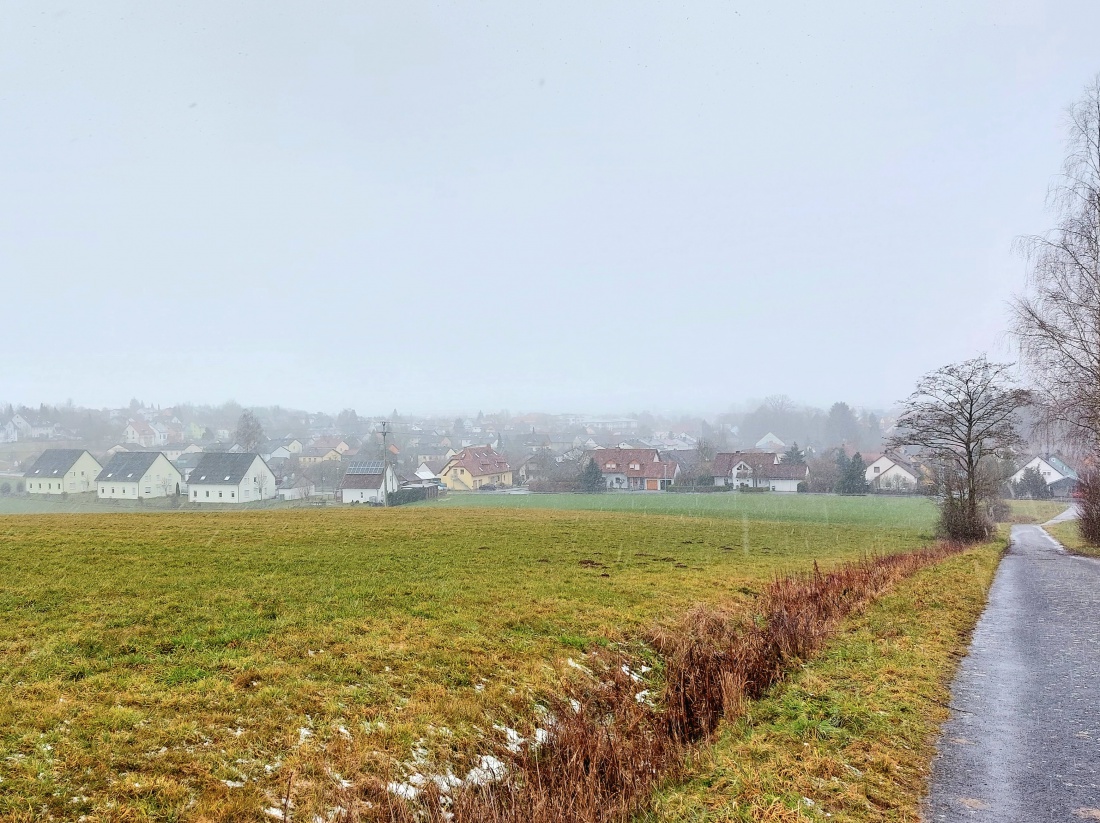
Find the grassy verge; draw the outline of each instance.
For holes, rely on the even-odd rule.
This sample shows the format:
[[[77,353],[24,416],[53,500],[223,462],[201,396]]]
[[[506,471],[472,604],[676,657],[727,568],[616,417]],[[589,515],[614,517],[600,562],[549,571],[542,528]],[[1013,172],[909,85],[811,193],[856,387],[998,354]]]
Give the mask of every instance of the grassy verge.
[[[1044,527],[1049,533],[1072,553],[1090,557],[1100,557],[1100,547],[1090,546],[1082,538],[1076,520],[1070,520]]]
[[[1018,524],[1039,524],[1044,523],[1063,513],[1071,504],[1064,501],[1040,500],[1021,500],[1008,500],[1011,516],[1011,522]]]
[[[919,821],[919,802],[924,791],[938,727],[947,717],[950,679],[983,607],[1003,544],[973,550],[916,574],[848,623],[842,636],[789,680],[758,701],[748,704],[744,714],[727,728],[713,748],[699,757],[692,780],[661,792],[652,812],[636,819],[650,823],[724,821]]]

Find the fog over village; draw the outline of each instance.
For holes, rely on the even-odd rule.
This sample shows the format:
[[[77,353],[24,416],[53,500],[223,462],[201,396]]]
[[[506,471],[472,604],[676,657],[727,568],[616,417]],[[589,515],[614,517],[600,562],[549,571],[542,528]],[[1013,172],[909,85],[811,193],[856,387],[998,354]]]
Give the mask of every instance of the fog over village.
[[[1100,61],[1100,4],[1083,0],[868,3],[346,3],[17,3],[4,7],[0,36],[0,814],[2,823],[624,823],[1100,820]]]

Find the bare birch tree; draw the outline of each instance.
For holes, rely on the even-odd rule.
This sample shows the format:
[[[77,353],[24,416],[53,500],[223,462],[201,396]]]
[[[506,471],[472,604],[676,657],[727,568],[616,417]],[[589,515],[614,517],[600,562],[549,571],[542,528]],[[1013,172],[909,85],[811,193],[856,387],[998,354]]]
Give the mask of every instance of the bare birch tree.
[[[1016,387],[1008,372],[1010,365],[991,363],[983,356],[962,363],[945,366],[922,377],[913,393],[903,404],[903,413],[898,421],[899,432],[886,442],[887,449],[917,444],[934,471],[941,503],[941,530],[950,538],[970,541],[988,538],[993,526],[988,510],[999,494],[1000,476],[988,470],[989,459],[1008,452],[1020,443],[1015,414],[1028,400],[1028,393]]]
[[[1067,113],[1067,154],[1062,170],[1048,192],[1048,204],[1059,218],[1056,227],[1047,233],[1019,238],[1016,243],[1028,262],[1028,289],[1013,304],[1013,330],[1038,394],[1045,421],[1090,450],[1100,452],[1100,74]]]

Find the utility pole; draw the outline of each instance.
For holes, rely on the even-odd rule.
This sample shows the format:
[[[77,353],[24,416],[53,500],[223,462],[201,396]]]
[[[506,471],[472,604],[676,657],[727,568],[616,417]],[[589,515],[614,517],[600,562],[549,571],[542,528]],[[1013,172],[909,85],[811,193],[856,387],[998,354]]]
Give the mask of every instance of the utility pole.
[[[383,473],[381,485],[382,489],[382,502],[384,507],[388,507],[388,493],[387,486],[389,466],[389,455],[387,443],[388,429],[388,422],[384,420],[381,424],[382,428],[383,448]]]

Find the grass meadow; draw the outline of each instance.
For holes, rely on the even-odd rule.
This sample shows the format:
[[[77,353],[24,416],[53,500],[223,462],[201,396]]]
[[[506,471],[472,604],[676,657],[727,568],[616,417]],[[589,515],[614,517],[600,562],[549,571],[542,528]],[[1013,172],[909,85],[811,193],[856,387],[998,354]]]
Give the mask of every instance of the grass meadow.
[[[253,820],[292,784],[303,821],[331,810],[324,799],[386,763],[418,755],[468,765],[495,722],[529,717],[535,696],[551,691],[586,649],[628,643],[652,626],[670,624],[697,602],[746,611],[764,583],[781,574],[927,545],[936,513],[927,501],[913,499],[732,495],[472,496],[435,505],[404,508],[26,515],[0,516],[0,820]]]

